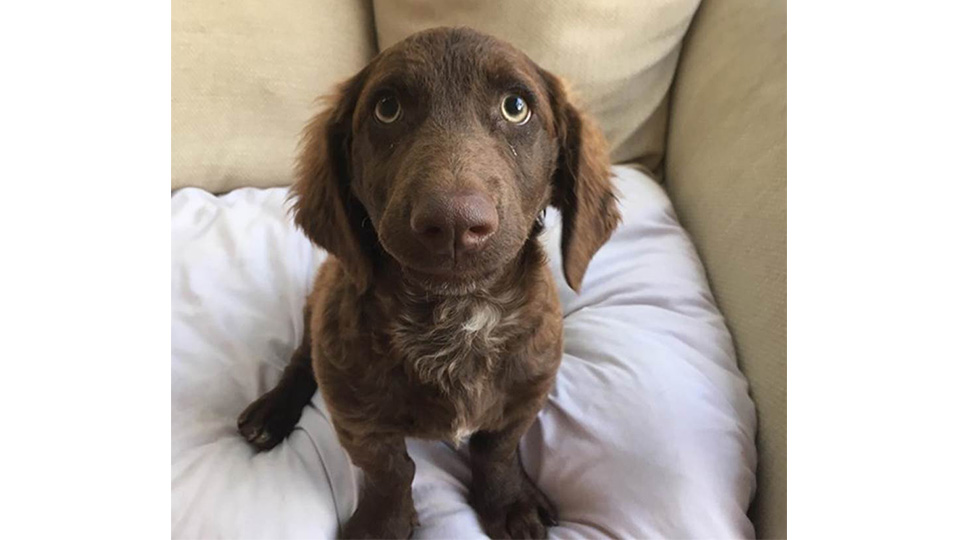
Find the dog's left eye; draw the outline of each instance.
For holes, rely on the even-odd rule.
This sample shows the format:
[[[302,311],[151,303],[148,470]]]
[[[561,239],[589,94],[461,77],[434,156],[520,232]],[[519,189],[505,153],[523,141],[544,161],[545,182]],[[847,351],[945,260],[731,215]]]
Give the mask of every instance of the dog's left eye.
[[[510,94],[503,98],[500,108],[502,116],[509,122],[516,124],[521,125],[527,122],[531,116],[531,112],[529,107],[523,98],[515,94]]]

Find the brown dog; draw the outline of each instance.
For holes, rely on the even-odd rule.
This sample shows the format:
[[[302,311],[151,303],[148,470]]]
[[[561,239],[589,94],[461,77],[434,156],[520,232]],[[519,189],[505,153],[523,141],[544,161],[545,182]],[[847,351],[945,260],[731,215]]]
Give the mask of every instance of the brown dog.
[[[319,383],[341,443],[366,477],[358,507],[342,533],[347,537],[408,538],[417,522],[411,491],[415,466],[406,451],[404,437],[460,441],[468,437],[473,477],[469,498],[488,536],[541,539],[554,521],[551,505],[522,470],[516,448],[546,400],[562,356],[562,315],[555,287],[537,238],[548,203],[561,210],[563,269],[568,284],[577,291],[590,259],[617,226],[619,217],[603,135],[569,101],[561,82],[508,44],[468,29],[434,29],[414,35],[380,54],[366,68],[342,85],[328,108],[307,125],[293,193],[295,220],[313,242],[332,254],[320,270],[305,309],[308,331],[277,386],[248,407],[239,418],[240,432],[258,449],[275,447],[292,430]]]

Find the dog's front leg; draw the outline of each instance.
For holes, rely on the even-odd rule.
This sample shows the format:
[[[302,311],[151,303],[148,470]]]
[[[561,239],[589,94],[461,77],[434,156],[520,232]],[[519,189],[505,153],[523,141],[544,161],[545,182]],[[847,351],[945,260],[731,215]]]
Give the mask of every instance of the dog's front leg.
[[[486,534],[492,538],[546,538],[546,526],[556,525],[555,513],[549,501],[527,476],[521,465],[517,449],[520,438],[534,420],[535,416],[517,421],[500,431],[479,431],[470,438],[471,467],[473,476],[470,492],[471,503],[477,513]]]
[[[418,521],[413,503],[411,487],[416,467],[407,452],[404,438],[398,435],[380,436],[369,435],[358,437],[339,430],[340,439],[354,464],[364,471],[364,479],[357,509],[344,527],[343,538],[409,538]]]
[[[311,311],[308,305],[304,310],[304,333],[300,345],[294,352],[277,385],[252,403],[238,417],[238,428],[243,437],[258,450],[268,450],[280,444],[293,430],[301,417],[304,407],[309,403],[317,388],[311,361],[310,317]]]

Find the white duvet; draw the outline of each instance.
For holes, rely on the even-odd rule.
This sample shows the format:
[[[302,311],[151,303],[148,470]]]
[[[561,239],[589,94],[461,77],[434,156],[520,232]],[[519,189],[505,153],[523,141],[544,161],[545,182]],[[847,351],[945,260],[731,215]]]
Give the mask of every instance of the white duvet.
[[[665,194],[655,182],[632,169],[616,167],[624,222],[591,263],[579,296],[567,288],[559,268],[559,215],[551,209],[544,238],[565,311],[565,355],[549,402],[520,444],[524,467],[558,509],[560,525],[549,530],[554,538],[743,538],[755,534],[746,513],[755,485],[755,415],[744,378],[737,369],[731,338],[714,303],[700,263]],[[220,197],[188,187],[172,197],[172,517],[173,538],[332,538],[351,513],[357,498],[357,474],[337,442],[318,394],[289,439],[273,450],[259,455],[236,432],[236,417],[250,401],[274,385],[303,332],[301,312],[314,272],[325,257],[292,224],[284,205],[287,189],[240,189]],[[417,468],[413,489],[421,524],[414,536],[420,538],[483,538],[482,530],[465,499],[470,475],[465,454],[440,443],[408,440],[408,446]]]

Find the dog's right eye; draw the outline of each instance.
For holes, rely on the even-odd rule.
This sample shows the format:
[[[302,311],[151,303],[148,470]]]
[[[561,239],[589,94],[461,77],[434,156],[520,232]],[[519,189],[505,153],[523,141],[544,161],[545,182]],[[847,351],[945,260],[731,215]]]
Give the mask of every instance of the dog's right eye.
[[[375,108],[375,115],[378,121],[384,124],[389,124],[394,122],[400,117],[401,111],[401,107],[399,102],[395,96],[385,96],[378,101]]]

